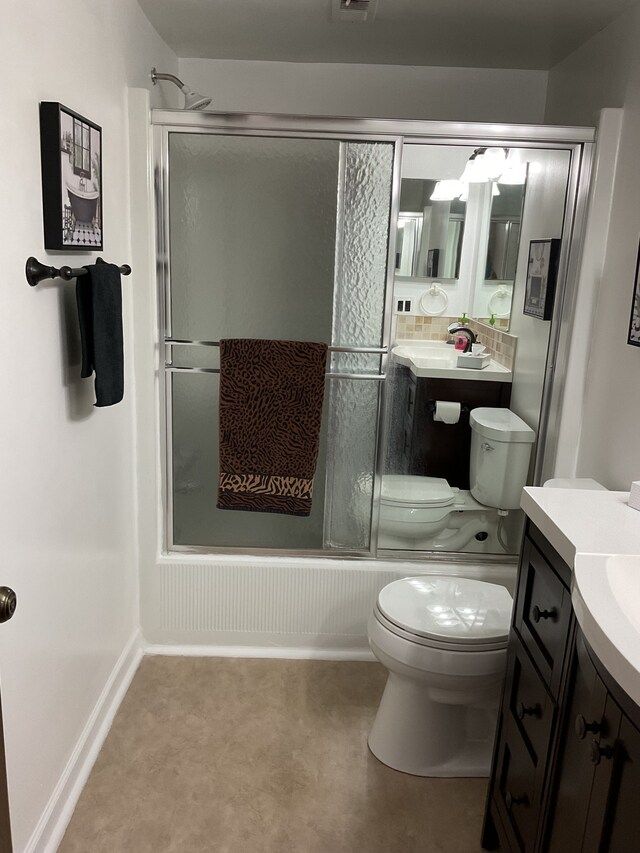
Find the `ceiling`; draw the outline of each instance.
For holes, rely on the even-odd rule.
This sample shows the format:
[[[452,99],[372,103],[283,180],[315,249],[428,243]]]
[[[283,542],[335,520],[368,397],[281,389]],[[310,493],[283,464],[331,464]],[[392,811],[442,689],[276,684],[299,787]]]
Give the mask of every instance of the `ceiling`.
[[[630,7],[637,0],[378,0],[377,13],[372,23],[331,23],[331,0],[137,0],[154,26],[179,57],[230,59],[540,69],[548,69]]]

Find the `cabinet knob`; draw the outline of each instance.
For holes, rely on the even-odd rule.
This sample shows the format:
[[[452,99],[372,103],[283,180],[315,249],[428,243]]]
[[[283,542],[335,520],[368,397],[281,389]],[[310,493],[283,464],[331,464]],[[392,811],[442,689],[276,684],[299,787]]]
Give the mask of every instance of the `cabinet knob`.
[[[532,706],[525,706],[524,703],[520,702],[517,709],[517,717],[522,721],[526,716],[541,717],[541,707],[538,703]]]
[[[505,797],[505,803],[506,807],[510,810],[513,806],[518,805],[522,805],[526,806],[530,803],[526,794],[514,795],[510,792],[506,792]]]
[[[574,727],[576,735],[580,739],[584,739],[589,731],[594,734],[600,733],[602,726],[601,722],[595,721],[588,723],[582,714],[578,714],[575,721]]]
[[[608,745],[604,746],[600,745],[597,741],[593,740],[591,744],[591,760],[594,765],[599,765],[601,758],[611,759],[613,757],[614,751],[612,747]]]
[[[555,619],[557,615],[557,611],[556,608],[552,608],[549,610],[541,610],[537,605],[532,608],[532,617],[534,622],[537,623],[541,620],[551,619]]]

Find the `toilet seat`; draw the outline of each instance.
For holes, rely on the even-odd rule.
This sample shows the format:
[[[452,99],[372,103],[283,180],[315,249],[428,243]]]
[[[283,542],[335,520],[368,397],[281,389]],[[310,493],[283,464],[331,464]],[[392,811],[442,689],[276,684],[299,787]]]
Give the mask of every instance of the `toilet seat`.
[[[381,503],[388,506],[427,508],[428,507],[442,507],[449,506],[455,502],[458,491],[451,488],[446,479],[431,477],[411,475],[386,475],[382,478],[381,495]]]
[[[506,648],[511,617],[512,599],[505,587],[473,579],[427,575],[404,578],[387,585],[379,594],[374,613],[376,618],[387,630],[415,643],[433,648],[461,651],[488,651]]]

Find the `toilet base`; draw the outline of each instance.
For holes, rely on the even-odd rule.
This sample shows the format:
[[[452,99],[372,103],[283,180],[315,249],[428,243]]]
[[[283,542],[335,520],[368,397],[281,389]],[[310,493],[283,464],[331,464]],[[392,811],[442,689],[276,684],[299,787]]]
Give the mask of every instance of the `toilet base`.
[[[433,701],[429,685],[391,672],[368,741],[370,750],[382,763],[396,770],[418,776],[433,777],[489,777],[498,711],[498,696],[496,691],[495,700],[479,705],[449,704]]]

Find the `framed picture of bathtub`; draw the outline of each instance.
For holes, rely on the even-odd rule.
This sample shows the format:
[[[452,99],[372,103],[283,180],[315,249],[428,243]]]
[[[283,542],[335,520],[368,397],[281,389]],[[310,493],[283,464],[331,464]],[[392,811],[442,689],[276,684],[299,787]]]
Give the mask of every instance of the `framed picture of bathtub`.
[[[530,240],[523,313],[541,320],[551,320],[553,313],[553,309],[561,243],[561,239]]]
[[[40,102],[41,163],[42,171],[44,241],[45,250],[103,250],[102,180],[102,131],[98,125],[57,102]]]
[[[640,245],[639,245],[636,265],[634,285],[628,339],[628,344],[640,347]]]

